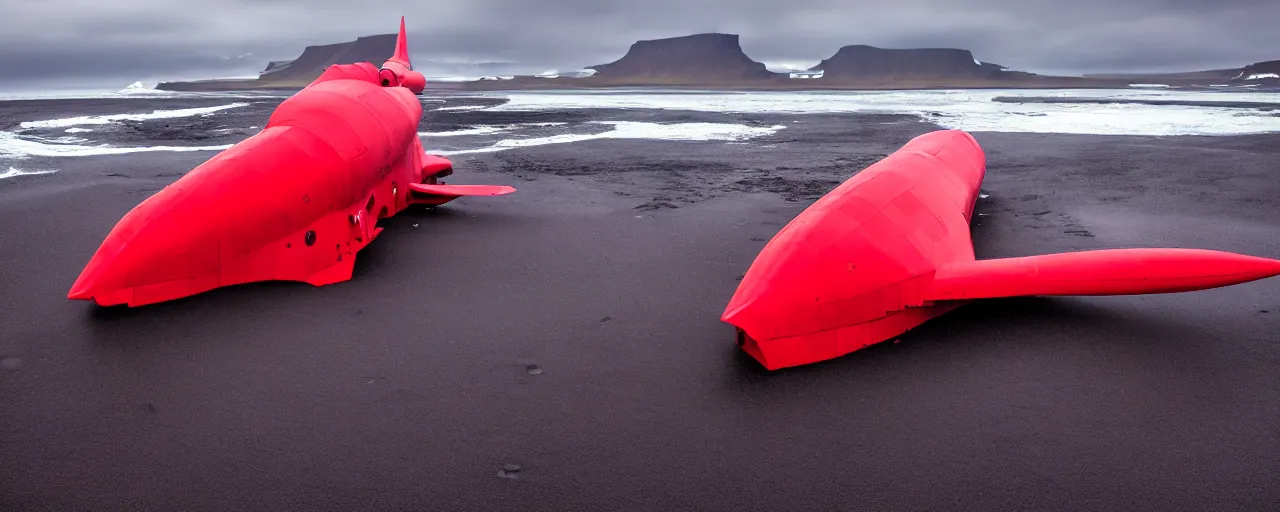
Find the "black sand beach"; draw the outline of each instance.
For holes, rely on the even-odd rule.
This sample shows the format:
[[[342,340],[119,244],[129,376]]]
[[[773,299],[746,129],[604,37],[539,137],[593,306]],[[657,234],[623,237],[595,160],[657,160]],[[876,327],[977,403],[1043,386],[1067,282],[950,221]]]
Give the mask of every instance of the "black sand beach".
[[[434,211],[411,211],[385,222],[385,233],[358,257],[355,279],[329,287],[281,283],[241,286],[139,309],[106,309],[65,299],[66,291],[105,235],[125,211],[213,153],[153,153],[56,159],[57,174],[0,181],[0,511],[265,510],[975,510],[1260,511],[1280,508],[1280,278],[1195,293],[1134,297],[1001,299],[964,307],[900,338],[826,363],[769,373],[739,351],[719,315],[754,255],[783,224],[836,184],[932,126],[905,116],[707,114],[683,112],[456,113],[432,112],[423,128],[599,118],[736,122],[789,128],[748,143],[599,140],[455,156],[455,183],[510,183],[520,192],[499,198],[463,198]],[[973,232],[979,258],[1111,247],[1198,247],[1280,258],[1280,144],[1276,135],[1237,137],[1136,137],[978,133],[989,169]],[[270,107],[238,112],[263,124]]]

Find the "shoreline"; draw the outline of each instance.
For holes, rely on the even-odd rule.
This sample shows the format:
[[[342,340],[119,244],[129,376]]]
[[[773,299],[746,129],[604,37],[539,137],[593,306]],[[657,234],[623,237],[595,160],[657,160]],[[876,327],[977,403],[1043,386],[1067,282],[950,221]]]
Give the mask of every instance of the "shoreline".
[[[961,89],[966,90],[998,90],[1003,89],[1026,90],[1085,89],[1143,89],[1150,84],[1124,80],[1102,79],[987,80],[962,80],[956,81],[925,79],[879,80],[854,81],[822,79],[796,79],[773,81],[714,82],[692,83],[686,80],[620,80],[598,81],[588,78],[552,78],[518,77],[510,80],[427,81],[427,91],[440,91],[453,90],[471,92],[511,91],[615,89],[619,88],[692,90],[703,91],[846,91],[929,90]],[[182,92],[222,92],[276,90],[298,90],[311,82],[275,82],[252,80],[212,80],[185,82],[160,82],[155,90]],[[1164,85],[1171,90],[1204,90],[1226,85],[1227,89],[1246,89],[1249,84],[1221,84],[1216,82],[1178,81]]]

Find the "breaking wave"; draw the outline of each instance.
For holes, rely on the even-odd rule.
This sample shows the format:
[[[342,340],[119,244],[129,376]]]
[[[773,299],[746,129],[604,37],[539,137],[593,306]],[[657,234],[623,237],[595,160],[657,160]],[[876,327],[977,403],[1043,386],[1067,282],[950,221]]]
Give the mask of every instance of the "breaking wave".
[[[424,137],[446,137],[480,135],[485,135],[505,132],[525,127],[541,127],[562,126],[568,124],[563,122],[540,122],[536,123],[524,123],[501,125],[481,125],[463,129],[434,132],[418,132],[418,135]]]
[[[773,134],[786,127],[782,125],[766,127],[755,127],[724,123],[684,123],[666,124],[642,122],[616,121],[598,121],[590,124],[610,125],[612,129],[604,132],[588,134],[563,134],[544,137],[537,137],[517,139],[504,139],[484,148],[457,150],[439,150],[427,151],[432,154],[449,155],[498,152],[510,149],[545,145],[577,142],[600,139],[641,139],[675,141],[742,141]]]
[[[134,153],[166,151],[175,152],[208,151],[219,151],[231,147],[231,145],[210,146],[168,146],[126,147],[112,146],[107,144],[95,145],[83,145],[84,139],[72,137],[60,137],[52,139],[19,136],[12,133],[0,131],[0,157],[6,157],[20,159],[31,157],[73,157],[107,155],[116,155]]]
[[[433,110],[440,111],[460,111],[471,110],[484,109],[490,107],[487,105],[460,105],[462,106],[457,106],[441,107]]]
[[[22,176],[39,175],[50,174],[58,172],[57,170],[39,170],[29,171],[20,169],[13,167],[8,167],[7,171],[0,171],[0,179],[4,179]]]
[[[157,96],[162,97],[175,95],[177,92],[171,91],[158,90],[139,81],[137,81],[124,88],[117,91],[116,94],[128,96],[137,96],[150,97]]]
[[[138,114],[118,114],[94,116],[80,116],[68,118],[22,122],[19,126],[25,129],[40,129],[63,128],[86,125],[104,125],[124,121],[141,121],[148,120],[178,118],[209,114],[224,110],[248,106],[249,103],[238,102],[229,104],[207,107],[165,110],[161,108],[150,113]]]
[[[456,136],[481,135],[504,132],[509,130],[509,128],[494,126],[478,126],[478,127],[456,130],[433,132],[419,132],[417,135],[427,137],[447,137]]]
[[[483,108],[489,111],[542,111],[572,109],[644,109],[736,113],[811,114],[840,113],[871,113],[912,115],[941,127],[971,131],[1166,136],[1173,135],[1229,135],[1280,132],[1280,117],[1264,111],[1235,109],[1215,106],[1180,106],[1129,104],[1093,105],[1002,103],[991,101],[998,96],[1057,96],[1075,98],[1185,99],[1203,101],[1280,101],[1280,93],[1241,92],[1237,93],[1127,89],[1123,90],[1062,90],[1046,91],[992,90],[786,92],[694,93],[674,91],[657,94],[652,92],[565,92],[507,93],[508,102]]]

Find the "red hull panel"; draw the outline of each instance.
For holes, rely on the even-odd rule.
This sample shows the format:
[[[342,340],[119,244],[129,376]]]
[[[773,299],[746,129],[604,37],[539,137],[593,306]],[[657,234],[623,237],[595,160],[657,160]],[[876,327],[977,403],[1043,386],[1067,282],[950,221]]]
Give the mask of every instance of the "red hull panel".
[[[757,256],[725,310],[722,320],[737,327],[742,348],[770,369],[807,364],[836,357],[894,337],[961,304],[961,300],[1028,295],[1095,295],[1174,292],[1217,287],[1280,275],[1280,261],[1213,251],[1173,249],[1136,249],[1088,252],[975,262],[968,224],[985,174],[985,156],[975,139],[963,132],[944,129],[917,137],[898,151],[855,175],[806,209],[779,232]]]
[[[422,113],[421,103],[410,88],[381,85],[379,70],[368,63],[332,66],[314,82],[278,106],[263,131],[218,154],[129,211],[110,232],[70,290],[69,299],[94,300],[101,305],[127,304],[135,306],[180,298],[220,287],[265,280],[287,280],[326,285],[350,279],[355,254],[378,236],[377,219],[392,216],[416,202],[409,187],[452,173],[452,163],[439,156],[425,156],[417,132]],[[402,37],[396,56],[407,66],[401,23]]]

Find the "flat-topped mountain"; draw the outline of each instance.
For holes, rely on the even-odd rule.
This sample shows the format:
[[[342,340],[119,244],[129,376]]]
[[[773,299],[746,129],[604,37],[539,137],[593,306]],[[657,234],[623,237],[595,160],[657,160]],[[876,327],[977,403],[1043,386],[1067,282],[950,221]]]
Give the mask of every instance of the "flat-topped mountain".
[[[819,63],[811,71],[824,71],[823,79],[902,78],[943,78],[950,77],[965,78],[992,77],[1000,75],[1005,70],[1003,66],[978,61],[969,50],[945,48],[899,49],[887,49],[864,45],[851,45],[840,48],[835,54]]]
[[[1280,85],[1280,61],[1266,61],[1239,68],[1178,73],[1086,75],[1082,77],[1048,76],[1010,70],[1001,65],[977,60],[970,50],[949,48],[888,49],[865,45],[846,45],[805,73],[775,73],[743,52],[738,34],[703,33],[678,37],[638,41],[617,61],[588,67],[592,73],[546,73],[535,76],[507,76],[460,82],[428,82],[428,87],[481,90],[548,89],[641,86],[791,90],[828,89],[881,89],[1127,87],[1133,84],[1161,84],[1174,87]],[[396,37],[393,33],[361,37],[345,43],[309,46],[294,60],[269,62],[257,79],[226,79],[160,83],[156,89],[198,91],[304,87],[331,65],[364,62],[380,63],[393,53]]]
[[[738,34],[705,33],[686,36],[635,42],[622,58],[614,62],[588,67],[598,72],[594,79],[598,81],[609,81],[623,79],[673,79],[714,82],[776,79],[778,75],[767,70],[764,64],[753,60],[742,51]]]

